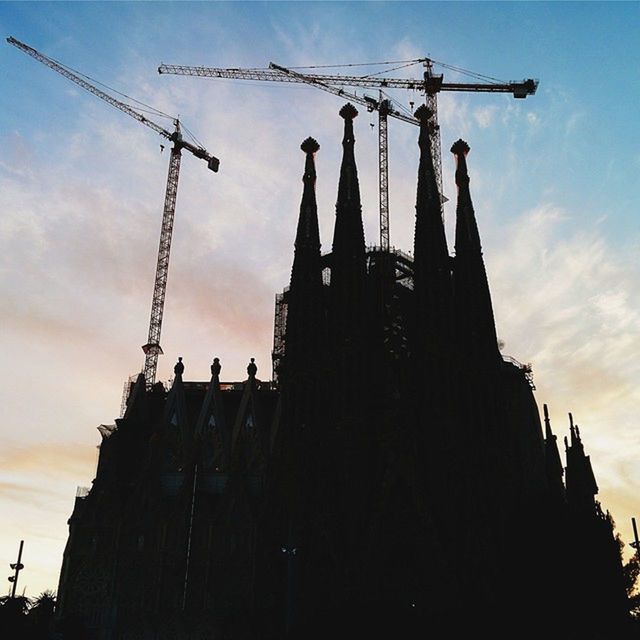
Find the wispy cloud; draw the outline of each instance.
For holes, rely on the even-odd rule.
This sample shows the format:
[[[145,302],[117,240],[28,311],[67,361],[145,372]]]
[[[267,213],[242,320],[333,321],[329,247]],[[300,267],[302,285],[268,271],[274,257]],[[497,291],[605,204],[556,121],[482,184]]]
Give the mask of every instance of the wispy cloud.
[[[484,129],[492,125],[493,121],[496,116],[499,108],[494,105],[489,106],[485,106],[476,108],[473,112],[473,116],[480,128]]]
[[[533,364],[538,400],[550,404],[556,432],[561,435],[567,432],[566,414],[571,410],[579,424],[608,508],[614,513],[629,518],[629,486],[621,491],[620,484],[637,482],[635,467],[629,467],[628,451],[640,447],[634,408],[640,401],[640,391],[635,381],[640,379],[640,303],[634,293],[640,280],[640,269],[631,258],[632,247],[614,249],[607,241],[599,224],[586,228],[579,224],[576,215],[547,203],[524,213],[512,222],[501,241],[502,251],[488,251],[487,256],[499,333],[506,343],[505,352]]]

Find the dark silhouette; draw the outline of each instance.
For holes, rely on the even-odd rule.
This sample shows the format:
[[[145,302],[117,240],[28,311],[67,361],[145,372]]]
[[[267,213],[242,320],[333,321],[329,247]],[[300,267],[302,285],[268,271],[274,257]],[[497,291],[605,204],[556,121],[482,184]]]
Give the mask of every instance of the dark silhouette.
[[[461,140],[453,144],[458,192],[454,257],[449,256],[429,135],[431,114],[423,107],[416,112],[420,125],[414,256],[365,246],[355,151],[354,106],[341,108],[344,130],[332,252],[321,255],[315,186],[317,142],[310,137],[300,145],[306,157],[290,287],[277,296],[273,352],[274,382],[260,382],[253,357],[244,382],[219,382],[220,362],[215,358],[209,383],[183,381],[181,358],[168,393],[158,384],[148,391],[140,375],[115,430],[103,432],[97,474],[89,494],[76,499],[60,578],[59,615],[100,640],[129,637],[238,639],[443,638],[626,638],[632,632],[623,568],[611,518],[594,498],[599,490],[580,432],[571,417],[564,466],[546,405],[542,428],[530,368],[500,354],[467,165],[469,146]]]
[[[0,632],[3,638],[20,638],[20,640],[49,640],[55,638],[55,631],[54,618],[56,606],[55,594],[50,591],[43,591],[36,599],[31,599],[24,596],[5,596],[0,598]]]
[[[220,363],[219,358],[215,357],[211,366],[211,375],[214,377],[218,378],[221,371],[221,367],[222,368]]]

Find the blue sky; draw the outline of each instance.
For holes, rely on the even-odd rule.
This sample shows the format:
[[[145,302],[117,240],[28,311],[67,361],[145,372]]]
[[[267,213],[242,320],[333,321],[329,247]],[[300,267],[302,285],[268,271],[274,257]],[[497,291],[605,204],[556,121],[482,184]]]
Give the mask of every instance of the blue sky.
[[[298,144],[310,134],[319,139],[318,194],[324,250],[329,250],[340,153],[340,100],[311,88],[161,76],[155,71],[160,62],[231,67],[266,67],[271,60],[285,66],[413,59],[424,56],[505,80],[540,79],[537,95],[518,101],[507,95],[443,94],[439,97],[447,228],[452,229],[455,195],[450,144],[460,136],[470,143],[469,167],[500,334],[508,354],[533,365],[539,403],[548,402],[558,436],[566,434],[566,411],[573,411],[591,454],[604,505],[611,510],[625,539],[630,539],[630,516],[638,516],[640,433],[637,422],[640,345],[640,226],[636,193],[640,148],[637,106],[640,102],[640,2],[369,3],[0,2],[0,34],[13,37],[109,85],[179,117],[221,161],[220,174],[211,174],[199,160],[183,158],[162,343],[167,355],[160,362],[159,377],[168,380],[177,354],[185,358],[187,379],[205,379],[211,357],[220,355],[226,379],[241,379],[250,356],[256,356],[261,377],[268,378],[274,294],[288,283],[304,159]],[[24,536],[27,592],[55,587],[75,488],[92,480],[99,437],[94,427],[118,417],[123,381],[140,368],[146,335],[168,155],[160,153],[158,136],[2,41],[0,52],[3,90],[0,94],[0,283],[3,422],[0,426],[0,508],[7,517],[0,534],[0,557],[9,562]],[[417,160],[416,129],[402,123],[389,123],[391,240],[400,249],[411,250]],[[377,121],[362,110],[356,122],[357,153],[368,243],[377,239]],[[420,67],[395,72],[399,77],[419,77]],[[420,96],[398,93],[393,95],[406,106]],[[446,80],[459,79],[446,69]]]

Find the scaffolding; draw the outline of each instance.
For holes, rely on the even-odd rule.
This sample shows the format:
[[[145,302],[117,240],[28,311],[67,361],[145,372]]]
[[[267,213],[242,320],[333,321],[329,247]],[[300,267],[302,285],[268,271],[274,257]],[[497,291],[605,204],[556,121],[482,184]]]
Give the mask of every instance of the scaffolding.
[[[285,354],[285,343],[286,323],[288,307],[287,298],[288,288],[280,294],[276,294],[274,322],[274,341],[272,353],[272,380],[277,386],[278,382],[278,372]]]

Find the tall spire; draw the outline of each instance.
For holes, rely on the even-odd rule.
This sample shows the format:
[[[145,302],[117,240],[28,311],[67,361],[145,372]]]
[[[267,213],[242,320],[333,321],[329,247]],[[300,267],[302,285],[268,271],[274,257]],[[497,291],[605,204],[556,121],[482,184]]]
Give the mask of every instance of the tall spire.
[[[421,432],[424,437],[428,437],[428,448],[434,457],[429,466],[436,476],[442,477],[442,471],[439,467],[441,446],[448,448],[444,441],[453,435],[447,424],[450,416],[452,374],[451,347],[452,287],[450,261],[442,216],[442,206],[433,161],[430,134],[432,112],[424,104],[413,114],[421,122],[418,143],[420,154],[417,185],[414,254],[415,338],[412,353],[413,364],[412,371],[417,401],[416,414],[426,419],[425,404],[428,408],[428,418]]]
[[[458,196],[455,244],[456,256],[466,251],[481,253],[481,243],[469,187],[470,180],[467,167],[466,157],[470,150],[469,144],[460,139],[451,146],[451,152],[456,156],[456,168],[455,179],[458,190]]]
[[[585,512],[593,512],[596,508],[595,496],[598,492],[598,488],[592,468],[589,456],[585,455],[583,445],[578,426],[573,424],[573,416],[569,412],[570,430],[570,443],[565,439],[567,464],[566,469],[566,483],[567,501],[573,510]]]
[[[557,438],[552,432],[547,403],[543,405],[544,412],[545,434],[544,447],[545,445],[545,469],[547,481],[551,494],[556,498],[563,498],[565,493],[564,489],[563,478],[564,471],[557,444]]]
[[[301,149],[306,155],[305,168],[303,178],[303,192],[296,235],[294,259],[291,276],[291,289],[297,289],[306,286],[321,286],[320,243],[315,187],[316,181],[316,173],[314,155],[320,147],[317,141],[309,136],[301,145]]]
[[[420,150],[416,204],[416,217],[414,243],[414,288],[418,310],[418,330],[422,336],[420,342],[431,343],[431,348],[425,344],[429,352],[439,345],[445,350],[450,350],[446,334],[450,326],[451,280],[450,261],[442,216],[441,200],[434,168],[430,139],[430,130],[432,113],[424,104],[414,113],[420,122],[420,131],[418,143]]]
[[[433,113],[423,104],[416,111],[414,115],[420,122],[420,132],[418,142],[420,150],[416,204],[416,219],[414,243],[414,268],[418,271],[426,269],[437,273],[446,272],[448,280],[449,258],[442,215],[442,206],[433,161],[430,140],[430,121]]]
[[[469,180],[466,159],[470,146],[460,138],[450,149],[455,156],[457,165],[455,176],[458,192],[456,216],[454,286],[456,301],[457,322],[463,330],[460,337],[464,344],[465,358],[475,358],[475,365],[501,361],[498,346],[490,292],[482,252],[479,234],[469,187]]]
[[[353,120],[358,113],[355,107],[349,103],[342,107],[339,113],[344,120],[343,153],[339,182],[331,264],[329,336],[336,355],[334,363],[335,376],[332,392],[334,397],[330,403],[336,422],[353,412],[361,414],[359,404],[365,384],[364,377],[370,368],[365,363],[369,355],[365,338],[366,298],[366,258],[359,186],[354,153],[354,143]]]
[[[289,291],[287,295],[287,313],[285,343],[285,354],[282,373],[289,378],[287,385],[316,363],[318,342],[320,333],[319,324],[322,313],[322,273],[319,232],[315,189],[316,175],[314,155],[319,149],[319,143],[309,136],[301,145],[301,150],[306,154],[305,167],[303,178],[303,190],[295,243],[295,250]]]
[[[365,247],[359,186],[354,150],[355,139],[353,129],[353,120],[358,114],[357,110],[352,104],[348,103],[341,108],[339,114],[344,120],[343,157],[341,166],[336,207],[336,217],[333,241],[333,248],[334,268],[332,272],[332,285],[335,275],[339,281],[343,271],[348,271],[352,277],[365,277]]]

